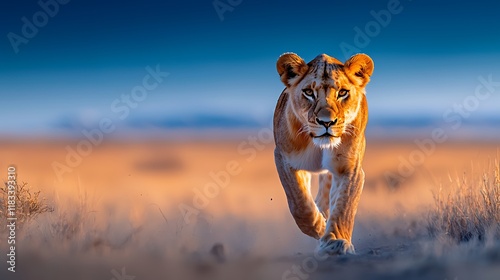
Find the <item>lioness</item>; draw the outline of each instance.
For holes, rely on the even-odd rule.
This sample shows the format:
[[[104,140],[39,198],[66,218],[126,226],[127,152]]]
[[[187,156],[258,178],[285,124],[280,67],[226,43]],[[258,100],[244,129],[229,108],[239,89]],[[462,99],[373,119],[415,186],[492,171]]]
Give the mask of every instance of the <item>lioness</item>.
[[[364,54],[354,55],[344,63],[325,54],[320,55],[307,64],[297,54],[285,53],[277,60],[277,70],[283,83],[286,87],[280,96],[274,114],[275,163],[287,198],[290,211],[301,231],[310,236],[320,240],[320,251],[330,254],[355,254],[351,239],[356,211],[364,183],[364,172],[361,167],[365,149],[365,138],[364,133],[368,117],[368,112],[365,88],[374,69],[374,64],[371,58]],[[310,191],[311,172],[319,172],[319,190],[315,201]]]

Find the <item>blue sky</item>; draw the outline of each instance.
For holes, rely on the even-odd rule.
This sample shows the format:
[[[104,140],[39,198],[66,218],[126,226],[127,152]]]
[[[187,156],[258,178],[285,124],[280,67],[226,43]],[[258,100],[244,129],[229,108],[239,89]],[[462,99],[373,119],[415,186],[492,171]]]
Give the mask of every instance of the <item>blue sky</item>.
[[[25,43],[18,44],[18,53],[10,42],[13,33],[22,37],[23,17],[30,21],[44,9],[36,1],[19,0],[0,3],[1,32],[3,38],[0,42],[0,113],[5,121],[0,124],[0,135],[46,135],[55,131],[74,130],[93,125],[105,116],[116,120],[122,128],[148,126],[167,130],[172,127],[224,126],[237,127],[266,125],[269,121],[276,101],[283,87],[275,70],[275,62],[282,52],[294,51],[308,61],[323,52],[345,61],[346,55],[341,46],[350,45],[371,56],[375,62],[375,71],[368,90],[372,126],[397,123],[419,124],[443,122],[443,113],[473,94],[479,83],[478,78],[492,76],[492,81],[500,81],[500,21],[498,15],[500,4],[494,1],[433,1],[429,0],[373,1],[281,1],[219,0],[230,7],[221,19],[212,1],[92,1],[73,0],[64,5],[58,4],[58,11]],[[131,111],[126,119],[118,120],[111,109],[112,102],[141,84],[146,72],[145,67],[158,65],[170,75]],[[496,127],[500,118],[500,86],[488,99],[482,100],[465,121],[473,123],[488,123]],[[385,23],[377,22],[373,14],[391,15]],[[357,40],[360,35],[358,29],[367,34],[361,46]]]

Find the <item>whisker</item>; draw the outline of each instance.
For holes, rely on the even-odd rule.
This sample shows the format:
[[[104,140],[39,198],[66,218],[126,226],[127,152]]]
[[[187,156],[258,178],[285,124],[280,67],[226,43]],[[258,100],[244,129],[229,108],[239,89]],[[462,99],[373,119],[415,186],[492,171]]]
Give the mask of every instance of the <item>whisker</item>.
[[[347,124],[346,127],[349,128],[354,129],[352,130],[356,130],[359,129],[352,124]]]
[[[304,125],[297,131],[296,136],[296,137],[300,136],[302,134],[306,134],[308,133],[308,129],[307,125]]]
[[[355,136],[357,133],[357,128],[351,124],[347,124],[345,128],[345,133],[351,136]]]

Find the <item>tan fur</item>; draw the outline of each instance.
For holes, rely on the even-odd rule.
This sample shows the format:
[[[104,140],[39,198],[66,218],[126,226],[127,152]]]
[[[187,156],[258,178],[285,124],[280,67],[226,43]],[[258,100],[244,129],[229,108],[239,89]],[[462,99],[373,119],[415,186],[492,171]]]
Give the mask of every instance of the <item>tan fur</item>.
[[[286,87],[279,99],[274,113],[275,161],[281,182],[284,188],[290,210],[300,230],[306,234],[320,240],[320,250],[330,254],[338,254],[355,253],[351,241],[354,219],[364,182],[364,173],[361,166],[365,149],[365,138],[364,133],[368,117],[368,111],[365,93],[365,88],[373,71],[373,61],[366,54],[357,54],[344,63],[325,54],[320,55],[307,64],[297,54],[287,53],[278,58],[277,71]],[[315,201],[310,191],[311,172],[320,172],[320,186]]]

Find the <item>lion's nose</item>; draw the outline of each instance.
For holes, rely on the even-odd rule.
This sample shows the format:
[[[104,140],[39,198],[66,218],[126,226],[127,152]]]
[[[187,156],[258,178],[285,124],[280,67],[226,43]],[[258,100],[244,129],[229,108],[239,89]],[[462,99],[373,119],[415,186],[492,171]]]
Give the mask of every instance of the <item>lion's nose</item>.
[[[337,118],[333,120],[321,120],[320,118],[316,118],[316,122],[320,125],[322,125],[326,128],[330,127],[336,124],[338,119]]]

